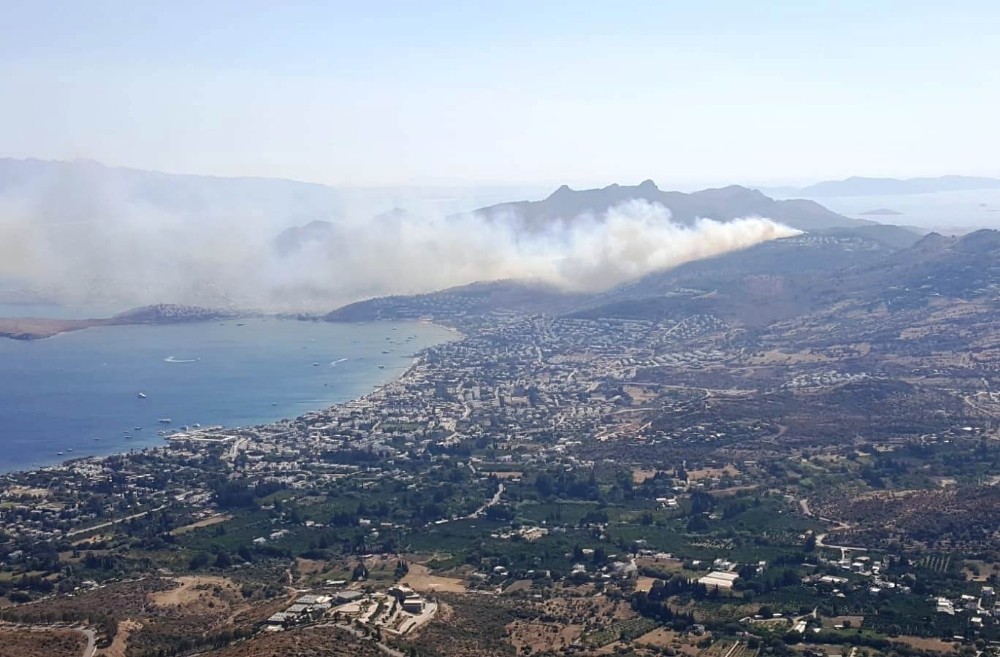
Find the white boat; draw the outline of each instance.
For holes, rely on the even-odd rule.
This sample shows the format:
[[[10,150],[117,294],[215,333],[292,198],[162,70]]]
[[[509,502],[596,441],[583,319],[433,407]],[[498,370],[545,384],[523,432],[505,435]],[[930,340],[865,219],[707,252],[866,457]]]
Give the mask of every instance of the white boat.
[[[147,395],[146,394],[142,392],[138,392],[137,397],[140,399],[146,399],[147,397]]]
[[[173,421],[172,420],[171,418],[161,418],[157,421],[162,424],[169,424]]]

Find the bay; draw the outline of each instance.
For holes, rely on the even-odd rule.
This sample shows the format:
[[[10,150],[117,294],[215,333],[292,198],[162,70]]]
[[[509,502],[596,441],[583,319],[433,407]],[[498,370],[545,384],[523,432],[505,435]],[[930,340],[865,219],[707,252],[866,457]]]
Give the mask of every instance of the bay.
[[[77,457],[112,454],[166,443],[157,432],[192,424],[236,426],[259,424],[300,415],[359,397],[403,374],[418,351],[455,337],[449,330],[427,323],[394,323],[342,324],[261,318],[234,321],[94,328],[29,342],[0,339],[0,472],[30,469]],[[170,425],[158,422],[170,418]]]

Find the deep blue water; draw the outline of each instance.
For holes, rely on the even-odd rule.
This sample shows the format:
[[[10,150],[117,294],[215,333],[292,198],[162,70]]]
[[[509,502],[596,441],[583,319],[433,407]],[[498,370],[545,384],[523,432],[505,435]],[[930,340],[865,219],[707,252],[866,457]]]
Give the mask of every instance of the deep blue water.
[[[22,470],[82,456],[118,453],[134,448],[164,444],[158,419],[171,418],[173,428],[191,424],[235,426],[257,424],[298,415],[362,396],[404,372],[417,351],[452,338],[447,330],[424,323],[327,324],[268,318],[233,321],[151,326],[100,327],[29,342],[0,339],[0,471]]]

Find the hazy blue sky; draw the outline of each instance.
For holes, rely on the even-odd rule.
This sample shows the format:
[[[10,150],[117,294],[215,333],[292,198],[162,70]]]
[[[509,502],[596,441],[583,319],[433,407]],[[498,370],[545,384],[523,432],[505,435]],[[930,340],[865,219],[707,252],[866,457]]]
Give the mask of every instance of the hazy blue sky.
[[[853,175],[935,175],[945,173],[1000,174],[1000,3],[853,0],[596,2],[411,1],[297,2],[257,1],[5,0],[0,11],[0,156],[97,159],[106,163],[192,173],[276,176],[338,184],[396,184],[416,181],[634,183],[650,176],[664,184],[796,181]]]

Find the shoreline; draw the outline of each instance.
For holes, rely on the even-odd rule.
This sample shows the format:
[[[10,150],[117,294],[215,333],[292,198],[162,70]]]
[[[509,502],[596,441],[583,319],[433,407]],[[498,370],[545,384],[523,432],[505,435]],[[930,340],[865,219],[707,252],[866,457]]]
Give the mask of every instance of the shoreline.
[[[224,320],[262,316],[261,313],[248,310],[230,311],[170,304],[159,304],[131,309],[108,317],[90,318],[16,317],[0,317],[0,338],[6,338],[24,342],[47,339],[62,334],[97,327],[143,325],[161,325],[205,321]]]
[[[369,322],[343,322],[325,320],[318,317],[288,315],[281,313],[268,313],[242,312],[212,316],[175,317],[167,318],[142,318],[134,319],[127,316],[117,316],[105,318],[89,318],[75,319],[32,317],[0,317],[0,339],[9,339],[22,342],[50,339],[62,334],[100,327],[121,326],[161,325],[258,317],[267,317],[312,322],[320,321],[335,324],[364,324]],[[454,327],[428,320],[395,320],[375,319],[370,322],[401,321],[409,321],[420,324],[427,324],[458,335],[463,335]]]
[[[412,357],[410,365],[397,376],[377,386],[369,392],[346,401],[319,409],[308,411],[312,413],[326,411],[340,406],[363,401],[381,392],[387,387],[400,382],[412,374],[423,362],[424,354],[427,350],[445,342],[441,341],[430,347],[426,347],[418,352]],[[467,336],[456,328],[434,322],[419,320],[413,323],[430,325],[456,335],[455,340],[464,340]],[[399,320],[374,320],[370,322],[352,322],[352,324],[359,325]],[[248,427],[231,427],[235,429],[245,429],[268,425],[252,425]],[[289,421],[296,418],[282,418],[274,422]]]
[[[63,334],[95,327],[114,325],[111,319],[64,319],[19,317],[17,318],[0,318],[0,337],[13,340],[25,342],[48,339]]]
[[[225,430],[237,431],[262,428],[293,421],[308,414],[324,412],[341,406],[363,402],[377,396],[387,388],[413,375],[424,362],[426,351],[449,340],[443,340],[414,353],[410,363],[399,374],[376,386],[369,391],[358,396],[328,405],[308,410],[296,416],[283,416],[269,422],[243,425],[225,426]],[[51,464],[27,468],[16,468],[9,470],[0,470],[0,479],[20,475],[26,475],[59,468],[65,468],[75,463],[92,462],[102,462],[108,459],[128,456],[133,453],[140,454],[168,447],[170,434],[158,436],[160,443],[97,455],[71,457]],[[402,324],[420,324],[432,326],[445,331],[454,336],[453,340],[460,340],[468,337],[456,328],[435,322],[420,320],[399,321]],[[390,323],[398,320],[374,320],[370,322],[343,322],[345,324],[361,325]],[[191,320],[191,322],[212,320]],[[145,321],[144,324],[156,325]],[[331,322],[337,324],[342,322]]]

